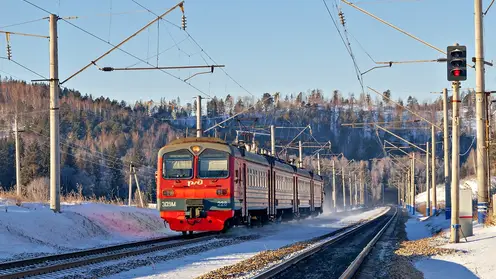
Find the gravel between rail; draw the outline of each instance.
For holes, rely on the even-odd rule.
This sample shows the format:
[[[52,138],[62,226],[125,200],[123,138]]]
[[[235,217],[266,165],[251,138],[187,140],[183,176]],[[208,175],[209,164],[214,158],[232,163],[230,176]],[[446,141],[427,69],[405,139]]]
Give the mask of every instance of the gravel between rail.
[[[322,278],[330,279],[335,278],[339,278],[365,247],[377,234],[379,231],[393,215],[396,210],[392,209],[385,214],[379,217],[373,221],[352,233],[342,240],[326,247],[320,251],[299,262],[295,265],[287,269],[283,272],[272,278],[309,278],[313,279]]]
[[[350,226],[345,227],[324,235],[305,241],[298,242],[290,245],[285,246],[275,250],[270,250],[264,251],[246,260],[230,266],[226,266],[195,278],[198,279],[210,279],[217,278],[221,279],[240,278],[250,278],[264,270],[284,261],[305,250],[310,249],[314,246],[331,237],[349,230],[373,218],[374,217],[358,222]],[[307,278],[304,273],[301,278]]]

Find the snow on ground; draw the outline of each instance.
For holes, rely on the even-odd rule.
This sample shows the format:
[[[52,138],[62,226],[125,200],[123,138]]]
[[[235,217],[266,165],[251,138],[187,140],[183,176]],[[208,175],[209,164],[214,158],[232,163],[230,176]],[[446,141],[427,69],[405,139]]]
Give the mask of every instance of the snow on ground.
[[[441,248],[449,248],[464,251],[467,253],[441,256],[434,256],[431,258],[421,260],[416,263],[416,268],[423,272],[426,279],[440,279],[444,278],[455,279],[461,279],[480,278],[484,279],[495,278],[496,270],[496,263],[494,260],[496,257],[496,250],[493,248],[496,247],[496,227],[484,228],[478,224],[474,224],[473,236],[467,237],[467,241],[462,237],[460,243],[443,245]]]
[[[0,199],[0,261],[10,258],[16,258],[32,256],[42,253],[57,253],[80,249],[84,249],[130,241],[178,234],[166,228],[157,210],[104,204],[88,203],[77,205],[62,204],[60,214],[53,213],[48,205],[40,203],[26,203],[19,207],[4,199]]]
[[[496,227],[489,227],[485,228],[474,222],[473,231],[474,235],[469,237],[460,239],[460,243],[454,244],[447,244],[437,247],[454,249],[466,252],[446,255],[438,255],[422,259],[415,262],[415,267],[424,273],[424,279],[447,279],[496,278],[496,262],[493,260],[496,259]],[[442,238],[449,238],[450,220],[445,220],[444,214],[439,216],[430,218],[423,222],[417,218],[411,218],[407,223],[406,231],[409,241],[432,236],[433,231],[443,230]]]
[[[460,189],[471,189],[472,191],[472,198],[475,200],[477,197],[478,188],[477,185],[477,179],[474,177],[470,177],[468,178],[462,179],[460,182]],[[436,191],[437,189],[437,200],[438,202],[442,202],[444,205],[445,199],[445,185],[443,184],[437,184]],[[426,191],[425,191],[418,193],[416,196],[416,202],[420,204],[421,203],[425,203],[427,199],[427,195]],[[493,191],[495,191],[496,189],[496,177],[493,176],[491,179],[491,183]]]
[[[267,234],[267,236],[259,239],[208,251],[192,256],[188,256],[169,261],[153,264],[117,274],[105,278],[109,279],[126,278],[194,278],[213,270],[245,260],[253,256],[262,251],[276,249],[296,242],[310,239],[328,233],[357,221],[375,216],[387,210],[387,207],[380,207],[362,213],[340,218],[333,214],[328,213],[312,218],[284,223],[267,225],[261,228],[252,229],[244,228],[237,228],[232,234],[245,234],[248,232]]]
[[[446,220],[444,214],[440,214],[439,216],[433,216],[429,218],[423,217],[423,214],[416,212],[416,215],[414,216],[410,214],[410,219],[406,223],[406,228],[407,236],[408,240],[417,240],[423,238],[430,237],[434,234],[445,228],[449,228],[450,224],[450,220]]]

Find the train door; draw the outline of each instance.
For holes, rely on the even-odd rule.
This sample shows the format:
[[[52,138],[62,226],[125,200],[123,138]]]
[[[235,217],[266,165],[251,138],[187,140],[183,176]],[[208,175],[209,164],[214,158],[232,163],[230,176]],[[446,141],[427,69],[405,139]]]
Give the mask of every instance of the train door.
[[[277,210],[276,208],[278,204],[277,205],[276,195],[277,189],[277,185],[275,173],[275,170],[272,170],[271,173],[271,178],[273,186],[272,196],[273,202],[272,208],[273,212],[272,213],[274,217],[274,219],[277,215]]]
[[[274,189],[273,184],[274,186],[274,182],[271,175],[272,173],[271,169],[270,168],[267,172],[267,176],[268,194],[268,201],[269,199],[268,206],[268,214],[270,218],[273,214],[274,196],[273,198]]]
[[[242,194],[243,199],[242,204],[242,215],[243,217],[248,216],[247,201],[247,168],[246,163],[243,162],[242,167],[242,188],[243,196]]]
[[[310,185],[310,211],[315,211],[315,199],[314,197],[315,191],[314,187],[316,187],[316,185],[313,180],[311,180]]]
[[[294,176],[293,179],[293,201],[294,199],[293,206],[293,211],[296,215],[298,212],[300,201],[298,195],[298,180],[296,176]]]

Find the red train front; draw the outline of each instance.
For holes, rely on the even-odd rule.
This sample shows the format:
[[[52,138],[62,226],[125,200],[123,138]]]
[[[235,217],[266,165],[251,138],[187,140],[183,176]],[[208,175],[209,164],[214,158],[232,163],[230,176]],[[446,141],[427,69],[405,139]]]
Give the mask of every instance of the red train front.
[[[231,149],[229,145],[219,143],[219,139],[207,138],[187,138],[173,141],[159,151],[157,173],[157,204],[160,215],[169,225],[172,230],[185,232],[202,231],[220,231],[224,229],[227,220],[234,216],[234,207],[232,174],[234,169],[234,159],[231,155]]]

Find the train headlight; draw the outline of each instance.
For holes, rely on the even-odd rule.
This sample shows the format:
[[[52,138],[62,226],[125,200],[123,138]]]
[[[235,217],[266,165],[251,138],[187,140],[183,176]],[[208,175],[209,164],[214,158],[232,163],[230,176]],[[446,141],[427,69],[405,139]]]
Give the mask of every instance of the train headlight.
[[[227,195],[227,189],[217,189],[216,191],[217,195]]]
[[[172,191],[171,189],[169,190],[164,190],[163,193],[164,196],[174,196],[175,193],[173,189]]]

